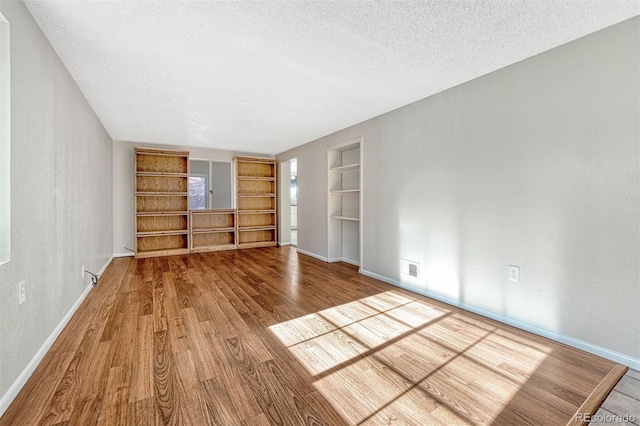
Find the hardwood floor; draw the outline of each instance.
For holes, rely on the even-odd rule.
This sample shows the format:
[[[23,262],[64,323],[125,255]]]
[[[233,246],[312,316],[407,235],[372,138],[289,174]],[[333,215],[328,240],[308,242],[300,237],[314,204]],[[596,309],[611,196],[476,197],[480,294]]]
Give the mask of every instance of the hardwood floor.
[[[596,398],[594,412],[616,382],[602,382],[625,371],[612,362],[399,289],[358,274],[356,268],[345,264],[325,264],[286,247],[256,249],[137,260],[130,258],[115,259],[3,417],[0,425],[144,425],[148,424],[219,425],[466,424],[534,424],[565,425],[590,395]]]

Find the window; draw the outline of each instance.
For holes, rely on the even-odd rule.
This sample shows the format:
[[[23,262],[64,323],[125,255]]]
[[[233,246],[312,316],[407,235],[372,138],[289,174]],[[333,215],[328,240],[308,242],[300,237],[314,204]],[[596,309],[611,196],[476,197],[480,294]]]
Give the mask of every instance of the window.
[[[189,210],[206,209],[207,207],[207,180],[206,176],[195,176],[191,175],[189,178]]]
[[[190,198],[189,206],[190,210],[207,209],[228,209],[232,208],[232,177],[231,162],[225,161],[217,161],[194,159],[190,159],[190,166],[189,192]]]
[[[2,14],[0,14],[0,264],[7,263],[10,259],[10,183],[10,85],[9,24]]]

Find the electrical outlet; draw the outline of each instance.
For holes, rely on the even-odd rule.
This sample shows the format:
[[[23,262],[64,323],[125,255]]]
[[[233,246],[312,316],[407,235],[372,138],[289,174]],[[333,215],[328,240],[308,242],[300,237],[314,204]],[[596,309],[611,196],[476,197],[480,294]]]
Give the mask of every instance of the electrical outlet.
[[[19,305],[23,304],[26,300],[26,298],[25,281],[23,279],[18,285],[18,305]]]
[[[520,267],[518,266],[513,265],[509,265],[509,281],[519,283],[520,281]]]
[[[85,265],[82,265],[82,278],[84,278],[85,274]]]

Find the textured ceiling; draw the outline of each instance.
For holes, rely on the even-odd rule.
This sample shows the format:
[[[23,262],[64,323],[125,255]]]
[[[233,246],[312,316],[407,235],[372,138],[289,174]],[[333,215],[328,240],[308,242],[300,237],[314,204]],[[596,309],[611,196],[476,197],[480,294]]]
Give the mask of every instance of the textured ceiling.
[[[271,154],[283,151],[446,89],[628,18],[640,14],[639,1],[405,1],[261,1],[205,2],[183,1],[30,1],[26,4],[114,140],[173,144]]]

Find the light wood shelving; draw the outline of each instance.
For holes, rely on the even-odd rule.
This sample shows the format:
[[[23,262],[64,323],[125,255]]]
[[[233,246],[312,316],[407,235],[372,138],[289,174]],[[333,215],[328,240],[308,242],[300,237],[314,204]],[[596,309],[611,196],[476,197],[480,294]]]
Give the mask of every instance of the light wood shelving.
[[[135,148],[136,185],[135,190],[136,226],[136,247],[135,254],[137,258],[182,254],[189,253],[188,179],[189,173],[189,153],[185,151],[162,150],[143,148]]]
[[[236,209],[211,209],[207,210],[194,210],[190,211],[190,249],[192,253],[225,250],[233,250],[237,248],[236,213]]]
[[[274,159],[247,157],[235,157],[236,164],[237,214],[237,248],[246,248],[273,246],[277,245],[277,228],[276,163]]]
[[[335,146],[329,147],[327,151],[328,171],[328,262],[343,261],[358,265],[360,264],[361,236],[360,214],[361,210],[361,164],[362,160],[361,137]]]

